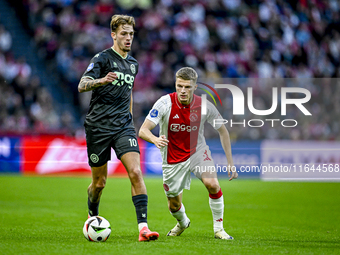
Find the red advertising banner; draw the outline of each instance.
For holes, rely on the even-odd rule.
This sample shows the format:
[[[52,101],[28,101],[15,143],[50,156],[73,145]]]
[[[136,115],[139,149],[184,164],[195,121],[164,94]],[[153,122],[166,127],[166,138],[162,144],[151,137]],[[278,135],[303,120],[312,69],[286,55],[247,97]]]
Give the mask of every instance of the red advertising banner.
[[[88,162],[86,143],[85,139],[68,138],[55,136],[39,136],[37,137],[23,137],[22,142],[22,172],[25,174],[40,174],[44,175],[49,174],[90,174],[91,172]],[[108,175],[115,175],[126,176],[127,174],[122,162],[116,158],[115,152],[111,149],[111,161],[108,162]],[[141,162],[143,162],[143,149],[144,151],[143,141],[139,141],[141,152]],[[141,166],[143,171],[145,169]]]

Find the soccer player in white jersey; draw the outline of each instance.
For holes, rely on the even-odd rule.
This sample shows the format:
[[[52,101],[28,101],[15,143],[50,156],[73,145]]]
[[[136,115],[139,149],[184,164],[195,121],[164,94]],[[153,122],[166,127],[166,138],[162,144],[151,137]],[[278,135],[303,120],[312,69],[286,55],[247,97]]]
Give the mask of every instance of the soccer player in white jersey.
[[[197,88],[197,80],[198,76],[195,70],[189,67],[184,67],[177,71],[176,76],[176,92],[163,96],[156,102],[146,118],[139,132],[139,136],[143,139],[156,145],[161,151],[162,157],[163,181],[163,185],[168,201],[168,206],[172,215],[178,222],[174,228],[168,232],[167,236],[178,236],[190,225],[190,221],[185,212],[185,208],[182,202],[182,195],[183,189],[190,189],[191,171],[200,179],[207,189],[209,193],[209,203],[213,217],[213,226],[216,239],[234,239],[224,231],[223,224],[224,202],[222,192],[218,181],[214,163],[209,148],[206,144],[204,136],[204,124],[207,120],[212,126],[214,119],[221,119],[219,112],[210,102],[207,102],[207,114],[201,114],[201,97],[194,95],[194,92]],[[234,169],[229,133],[224,125],[218,124],[213,127],[218,131],[223,149],[227,158],[230,169]],[[160,126],[160,131],[159,138],[150,132],[158,123]],[[238,177],[237,171],[229,171],[229,181]]]

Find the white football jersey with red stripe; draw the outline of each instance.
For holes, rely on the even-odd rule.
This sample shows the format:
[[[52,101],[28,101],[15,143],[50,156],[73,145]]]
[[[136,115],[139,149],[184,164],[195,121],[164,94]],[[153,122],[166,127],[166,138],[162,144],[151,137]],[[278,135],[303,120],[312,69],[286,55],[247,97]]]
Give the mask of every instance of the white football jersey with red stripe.
[[[146,118],[156,124],[160,125],[160,135],[165,135],[169,141],[168,146],[161,148],[161,152],[163,164],[174,164],[186,161],[191,155],[207,146],[204,136],[204,124],[206,121],[213,126],[214,119],[220,119],[222,118],[215,106],[207,100],[207,115],[201,115],[201,97],[194,95],[193,102],[189,105],[183,105],[178,100],[176,92],[161,97],[157,102],[156,102]],[[214,128],[219,129],[223,124],[216,124]]]

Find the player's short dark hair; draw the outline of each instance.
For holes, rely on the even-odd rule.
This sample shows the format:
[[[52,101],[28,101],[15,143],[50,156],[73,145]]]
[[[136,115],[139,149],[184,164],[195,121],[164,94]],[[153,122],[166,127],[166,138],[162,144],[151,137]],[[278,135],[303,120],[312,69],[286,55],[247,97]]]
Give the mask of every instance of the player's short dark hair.
[[[189,67],[184,67],[180,69],[176,72],[176,79],[179,78],[185,80],[190,80],[194,82],[196,84],[198,78],[198,74],[197,73],[193,68]]]
[[[132,25],[134,30],[135,25],[135,21],[134,17],[126,15],[113,15],[111,19],[110,25],[111,31],[112,32],[116,32],[117,28],[121,25],[126,25],[124,24]]]

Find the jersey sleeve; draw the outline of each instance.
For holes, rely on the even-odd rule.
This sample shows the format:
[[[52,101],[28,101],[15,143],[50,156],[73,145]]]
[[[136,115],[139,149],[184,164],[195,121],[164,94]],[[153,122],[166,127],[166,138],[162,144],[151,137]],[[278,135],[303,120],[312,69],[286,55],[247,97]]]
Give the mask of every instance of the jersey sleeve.
[[[137,62],[136,67],[136,76],[138,74],[139,68],[139,64]]]
[[[165,114],[167,111],[169,102],[170,101],[166,98],[170,96],[169,95],[161,97],[158,101],[157,99],[156,103],[153,106],[146,118],[147,119],[151,121],[157,125]]]
[[[208,101],[207,104],[207,122],[211,125],[212,125],[215,130],[219,129],[223,124],[222,124],[219,122],[214,125],[214,120],[217,119],[223,119],[222,117],[216,108],[212,103]]]
[[[102,67],[105,66],[105,59],[103,55],[103,54],[98,53],[98,54],[94,56],[91,60],[89,65],[86,70],[82,76],[82,78],[87,77],[93,79],[97,79],[102,78],[101,75]]]

